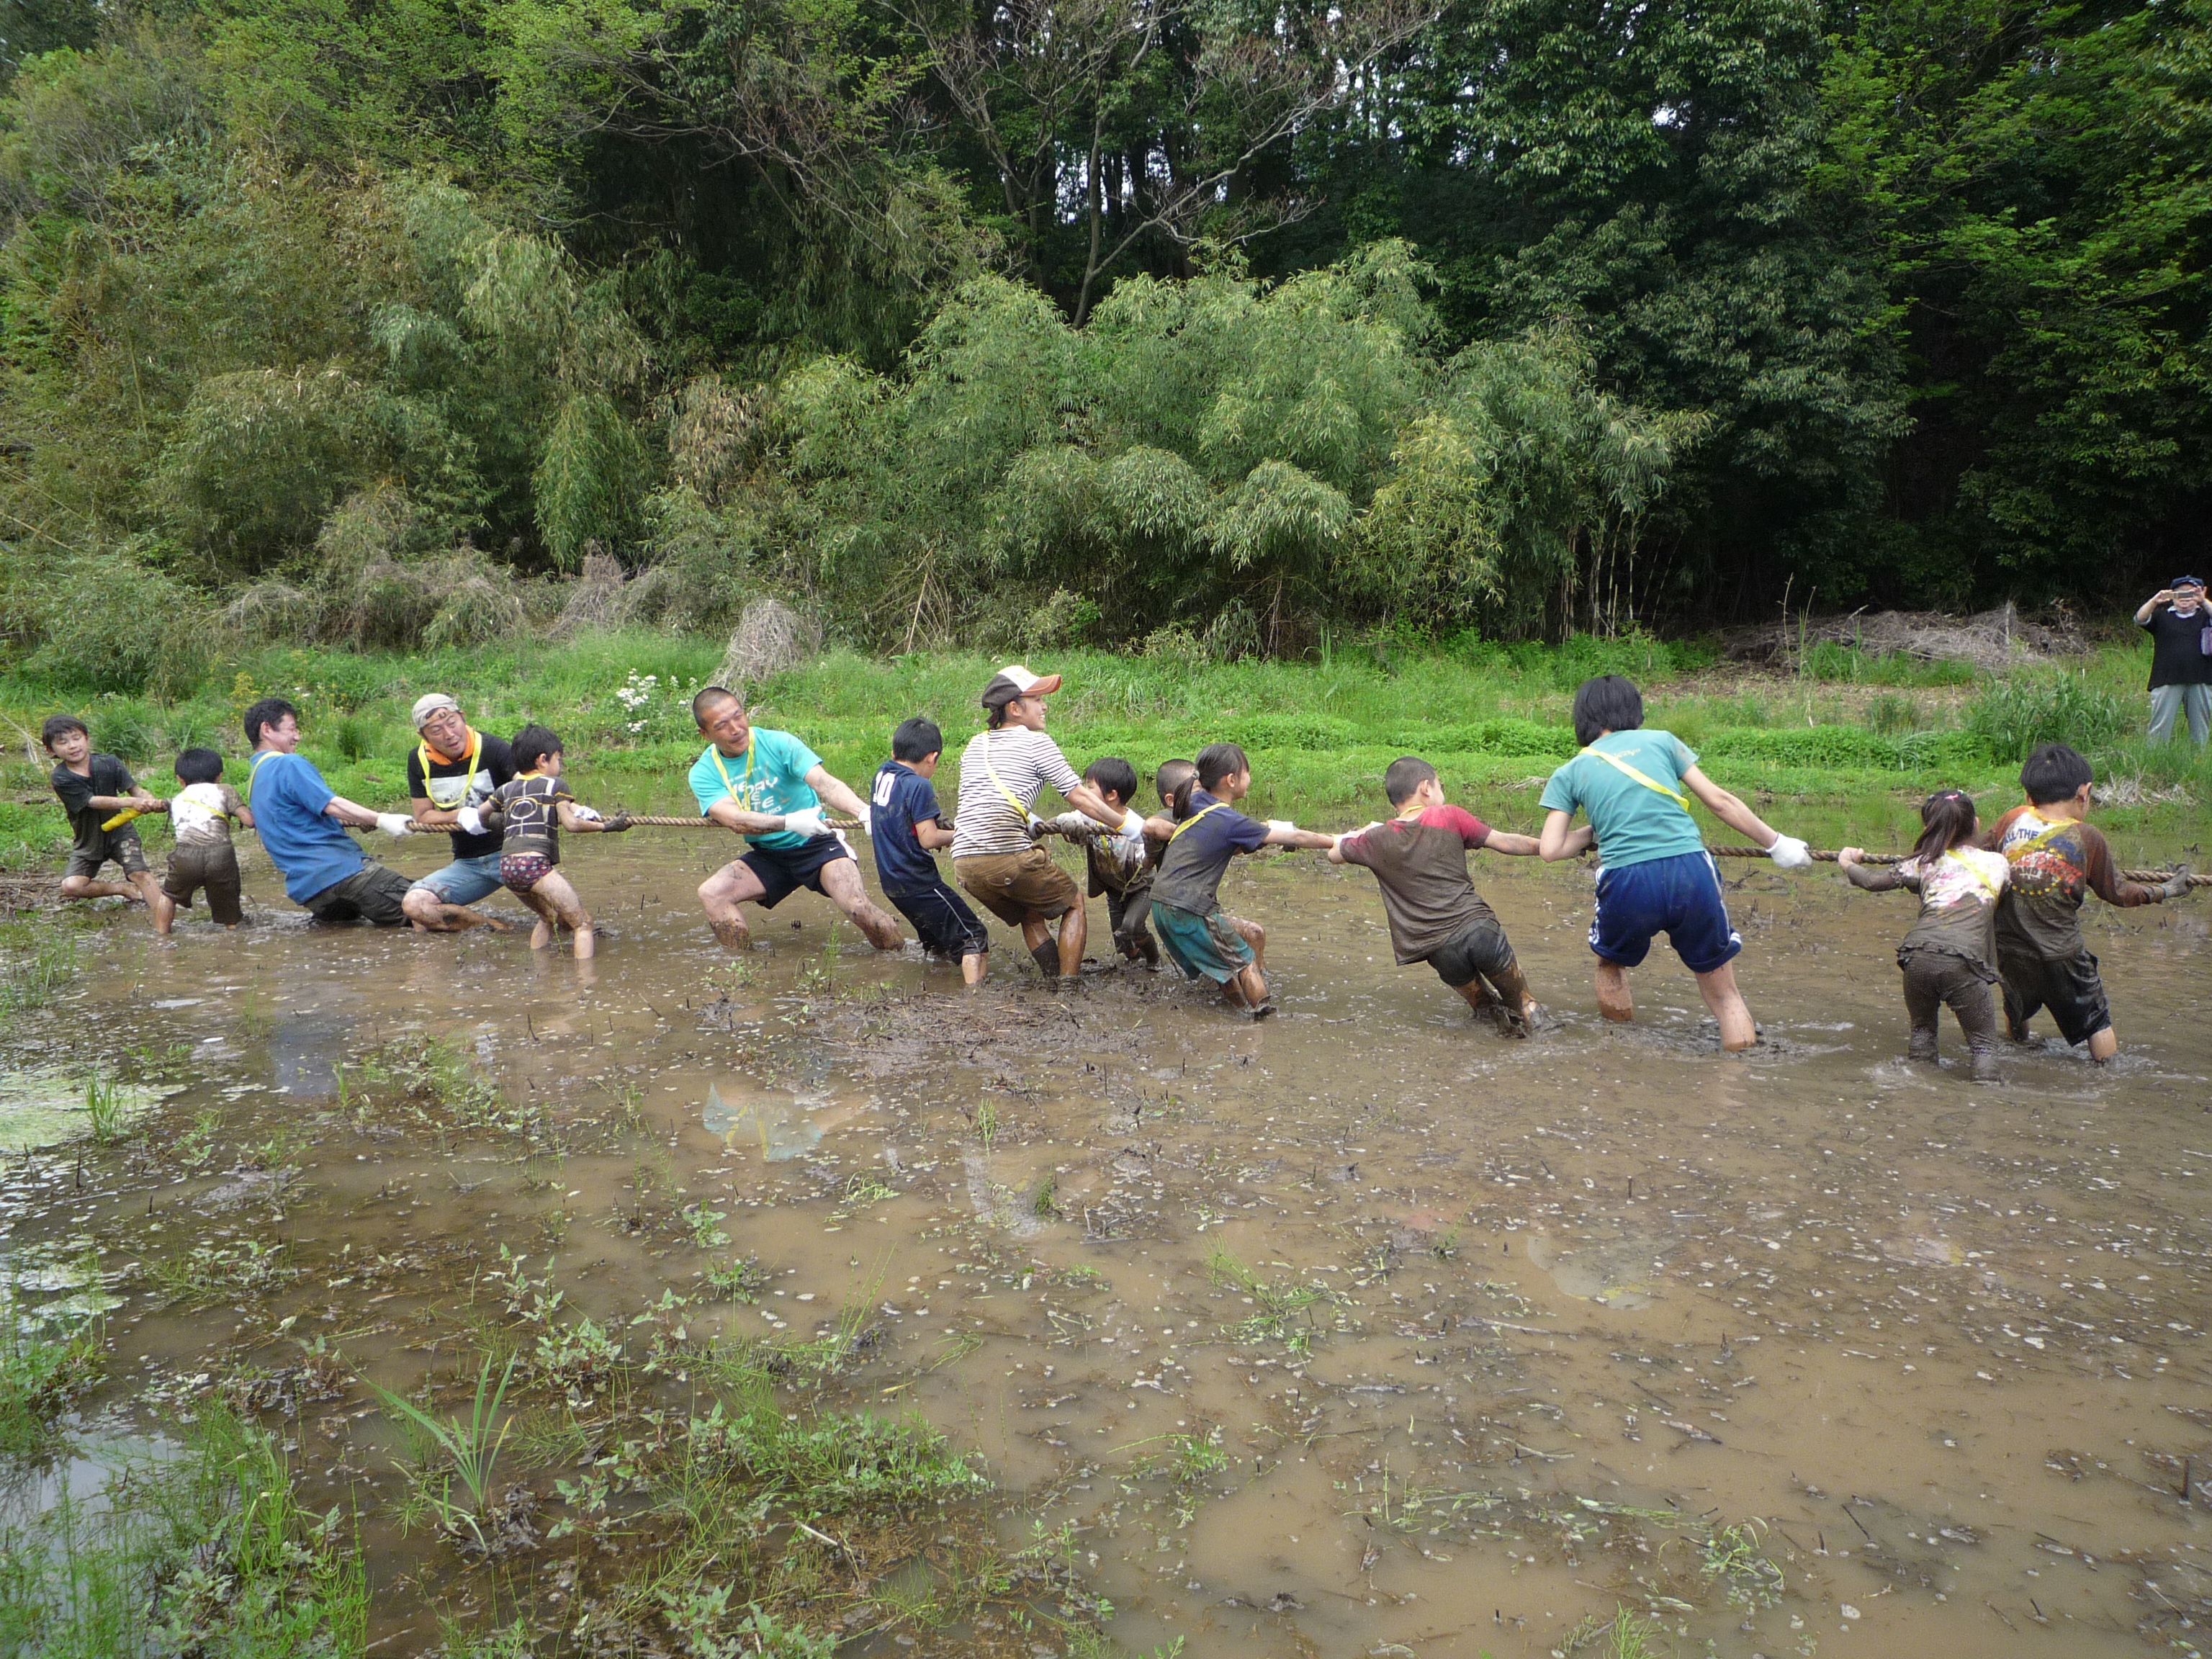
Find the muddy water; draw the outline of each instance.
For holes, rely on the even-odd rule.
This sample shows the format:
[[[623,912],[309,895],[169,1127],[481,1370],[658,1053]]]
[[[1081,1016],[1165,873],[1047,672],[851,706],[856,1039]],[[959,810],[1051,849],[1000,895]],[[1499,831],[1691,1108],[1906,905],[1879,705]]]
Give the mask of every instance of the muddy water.
[[[77,992],[13,1038],[13,1064],[81,1064],[88,1035],[167,1058],[178,1082],[137,1151],[26,1161],[4,1195],[16,1257],[89,1238],[123,1291],[106,1413],[191,1395],[240,1363],[282,1369],[311,1335],[394,1387],[473,1363],[466,1334],[499,1317],[480,1276],[502,1244],[552,1272],[569,1305],[621,1329],[666,1288],[697,1298],[708,1263],[751,1253],[773,1276],[757,1306],[695,1300],[686,1334],[812,1336],[849,1317],[881,1331],[866,1364],[830,1386],[836,1404],[921,1413],[989,1461],[1014,1538],[1035,1518],[1077,1525],[1081,1571],[1121,1610],[1112,1632],[1135,1650],[1182,1635],[1189,1654],[1547,1654],[1620,1604],[1658,1610],[1677,1652],[1998,1655],[2192,1650],[2212,1613],[2212,1402],[2203,1362],[2211,1065],[2197,1018],[2209,953],[2203,908],[2089,913],[2125,1048],[2105,1073],[2059,1049],[2007,1054],[2004,1087],[1969,1086],[1951,1029],[1942,1072],[1907,1066],[1892,953],[1906,906],[1760,870],[1733,896],[1763,1047],[1719,1058],[1691,981],[1660,953],[1636,978],[1640,1024],[1604,1027],[1588,993],[1585,878],[1477,860],[1554,1024],[1530,1042],[1494,1036],[1423,969],[1395,969],[1369,878],[1294,856],[1239,869],[1224,898],[1267,925],[1280,1012],[1254,1024],[1168,977],[1113,970],[1048,994],[1002,933],[990,985],[966,994],[954,970],[830,944],[831,909],[804,894],[767,918],[736,971],[712,945],[690,892],[720,843],[640,831],[618,848],[580,844],[570,869],[605,925],[600,959],[583,965],[507,938],[308,928],[275,908],[242,939],[188,924],[166,949],[121,917]],[[349,1119],[341,1067],[434,1036],[458,1042],[508,1097],[574,1131],[559,1157],[501,1138]],[[358,1390],[302,1387],[281,1413],[312,1504],[393,1496],[387,1431]],[[158,1305],[124,1271],[201,1243],[289,1243],[299,1279],[194,1314]],[[372,1522],[374,1559],[380,1652],[431,1648],[430,1595],[472,1593],[435,1548]],[[221,1156],[195,1170],[174,1148],[213,1122]],[[703,1203],[728,1243],[700,1248],[679,1210]],[[1715,1529],[1747,1522],[1745,1555],[1728,1571]],[[1175,1480],[1176,1435],[1214,1449]]]

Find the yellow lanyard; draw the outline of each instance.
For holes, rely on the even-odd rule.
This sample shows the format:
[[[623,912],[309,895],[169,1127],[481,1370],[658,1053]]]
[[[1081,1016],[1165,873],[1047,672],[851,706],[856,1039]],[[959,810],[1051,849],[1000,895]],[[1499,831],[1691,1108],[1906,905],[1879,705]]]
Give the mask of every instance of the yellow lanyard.
[[[982,733],[984,766],[993,783],[1014,812],[1018,821],[1025,825],[1029,819],[1031,809],[1024,804],[1003,781],[992,762],[990,732]]]
[[[254,797],[254,790],[261,765],[266,761],[276,757],[279,751],[264,750],[253,756],[249,763],[249,783],[246,793],[248,804],[252,803]]]
[[[418,755],[425,787],[425,795],[440,809],[450,809],[465,803],[477,775],[483,740],[480,733],[469,727],[471,741],[465,759],[466,771],[459,781],[461,792],[452,799],[441,799],[431,777],[432,760],[427,740],[418,744]],[[437,781],[450,787],[455,780],[445,779]]]
[[[1205,807],[1175,826],[1170,834],[1169,840],[1170,844],[1185,831],[1211,812],[1223,808],[1227,803],[1216,801]]]
[[[1673,800],[1686,811],[1690,804],[1686,796],[1660,783],[1630,764],[1607,752],[1600,750],[1591,744],[1580,751],[1583,755],[1594,757],[1607,763],[1638,783]]]
[[[750,794],[750,782],[757,747],[757,733],[748,744],[744,777],[744,796],[740,799],[738,786],[732,781],[717,745],[710,744],[707,752],[713,759],[732,804],[747,811],[755,811]]]
[[[1999,884],[1991,881],[1986,874],[1973,864],[1964,859],[1957,856],[1954,851],[1947,850],[1939,859],[1938,863],[1947,859],[1963,870],[1994,899],[2000,896],[2002,890]]]

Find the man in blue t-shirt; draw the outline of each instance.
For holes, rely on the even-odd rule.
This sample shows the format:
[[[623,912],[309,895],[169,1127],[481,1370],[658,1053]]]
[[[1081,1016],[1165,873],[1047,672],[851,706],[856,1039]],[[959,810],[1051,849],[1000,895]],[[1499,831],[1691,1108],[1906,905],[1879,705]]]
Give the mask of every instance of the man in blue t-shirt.
[[[943,882],[932,854],[951,845],[955,836],[934,793],[933,777],[941,757],[943,735],[934,722],[918,715],[902,723],[893,734],[893,758],[879,767],[872,787],[871,831],[878,880],[887,899],[914,925],[925,952],[961,961],[965,982],[978,985],[985,975],[988,931],[960,896]]]
[[[802,885],[826,896],[851,918],[879,951],[897,949],[903,939],[895,919],[867,900],[851,849],[822,815],[823,801],[869,825],[870,808],[848,786],[829,774],[817,755],[789,732],[752,728],[742,701],[726,688],[703,689],[693,700],[695,722],[709,741],[688,777],[702,815],[747,838],[750,848],[704,882],[697,891],[716,937],[729,950],[744,948],[750,933],[741,907],[750,902],[771,909]]]
[[[409,921],[404,906],[411,879],[367,857],[342,825],[381,830],[397,838],[412,832],[412,820],[405,814],[376,812],[334,794],[313,763],[295,752],[301,738],[296,707],[273,696],[252,704],[242,717],[245,733],[252,746],[246,798],[262,846],[285,879],[286,895],[322,921],[366,921],[394,927]]]

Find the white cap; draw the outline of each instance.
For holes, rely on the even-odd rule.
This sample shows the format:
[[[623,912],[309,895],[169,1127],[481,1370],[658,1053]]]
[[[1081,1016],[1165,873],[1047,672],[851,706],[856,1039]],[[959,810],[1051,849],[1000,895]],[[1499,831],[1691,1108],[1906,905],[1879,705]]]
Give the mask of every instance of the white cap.
[[[415,726],[419,732],[431,716],[444,711],[459,711],[459,706],[454,698],[444,693],[432,692],[419,698],[412,707],[412,719]]]
[[[1062,683],[1059,674],[1037,675],[1020,663],[1002,667],[986,688],[981,701],[987,708],[1000,706],[1017,698],[1032,696],[1048,696],[1057,690]]]

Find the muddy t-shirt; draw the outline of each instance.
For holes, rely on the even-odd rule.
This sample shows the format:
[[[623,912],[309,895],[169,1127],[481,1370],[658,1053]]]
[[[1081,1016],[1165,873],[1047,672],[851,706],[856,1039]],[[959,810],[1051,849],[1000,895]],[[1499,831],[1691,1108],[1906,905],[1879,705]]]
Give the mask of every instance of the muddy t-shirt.
[[[1853,884],[1872,892],[1902,887],[1920,895],[1920,913],[1897,951],[1900,966],[1922,952],[1950,956],[1969,963],[1984,980],[1996,981],[1994,922],[2000,897],[2008,882],[2009,867],[2002,854],[1963,846],[1945,853],[1926,867],[1916,858],[1884,870],[1854,864],[1844,872]]]
[[[230,826],[241,807],[240,799],[227,781],[191,783],[179,790],[171,801],[171,823],[178,844],[223,845],[231,842]]]
[[[51,775],[51,783],[71,824],[76,851],[87,854],[100,854],[104,847],[102,823],[118,809],[94,807],[94,797],[127,798],[137,787],[125,764],[112,754],[94,753],[89,757],[88,775],[80,775],[65,766],[58,766]]]
[[[507,855],[541,854],[551,864],[558,865],[558,804],[575,799],[561,778],[534,774],[514,778],[495,792],[494,800],[504,820],[502,853]]]
[[[2212,609],[2201,602],[2194,611],[2185,617],[2170,605],[2158,607],[2141,626],[2152,636],[2154,650],[2148,689],[2154,690],[2164,686],[2212,684],[2212,657],[2205,656],[2201,641],[2205,629],[2212,625]]]
[[[1445,805],[1427,808],[1416,817],[1395,819],[1340,839],[1337,848],[1346,862],[1370,869],[1376,874],[1391,933],[1395,957],[1401,966],[1419,961],[1478,921],[1494,919],[1494,913],[1474,890],[1467,870],[1467,852],[1483,847],[1491,834],[1488,825],[1457,806]]]
[[[496,789],[514,776],[508,742],[497,737],[471,733],[479,740],[472,765],[469,752],[451,759],[438,758],[422,743],[409,756],[407,783],[410,798],[429,799],[434,808],[447,811],[466,806],[483,807]],[[495,830],[477,836],[455,829],[450,835],[453,857],[457,860],[500,853],[502,839]]]
[[[1984,837],[1984,843],[2004,855],[2009,866],[2009,884],[1999,907],[1996,928],[1999,947],[2059,961],[2084,951],[2078,911],[2090,890],[2115,907],[2130,908],[2154,902],[2151,890],[2120,878],[2102,833],[2087,823],[2043,817],[2033,805],[2021,805],[2004,814]]]
[[[1217,907],[1218,884],[1231,859],[1237,853],[1255,851],[1266,844],[1267,827],[1218,802],[1207,792],[1194,789],[1189,798],[1190,815],[1182,821],[1163,854],[1152,890],[1153,901],[1204,915]]]

